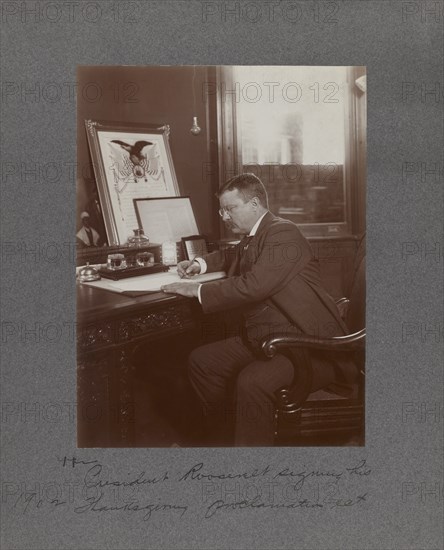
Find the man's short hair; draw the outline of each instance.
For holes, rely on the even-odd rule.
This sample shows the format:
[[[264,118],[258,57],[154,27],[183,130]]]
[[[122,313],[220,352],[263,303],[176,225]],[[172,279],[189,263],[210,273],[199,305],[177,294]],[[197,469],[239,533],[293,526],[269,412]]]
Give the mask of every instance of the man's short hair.
[[[259,178],[254,173],[243,173],[228,180],[219,190],[217,194],[218,199],[224,192],[236,190],[243,195],[245,202],[247,202],[256,196],[262,206],[268,209],[268,196],[265,187]]]

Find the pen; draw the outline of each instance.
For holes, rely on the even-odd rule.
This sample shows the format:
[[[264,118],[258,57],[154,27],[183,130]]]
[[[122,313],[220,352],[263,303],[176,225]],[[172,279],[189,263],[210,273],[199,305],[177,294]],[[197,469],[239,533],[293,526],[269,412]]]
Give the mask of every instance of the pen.
[[[191,261],[190,259],[190,263],[189,265],[185,271],[184,276],[187,276],[185,277],[189,278],[193,275],[189,275],[188,272],[188,271],[191,267],[193,263],[194,263],[197,256],[195,255]]]

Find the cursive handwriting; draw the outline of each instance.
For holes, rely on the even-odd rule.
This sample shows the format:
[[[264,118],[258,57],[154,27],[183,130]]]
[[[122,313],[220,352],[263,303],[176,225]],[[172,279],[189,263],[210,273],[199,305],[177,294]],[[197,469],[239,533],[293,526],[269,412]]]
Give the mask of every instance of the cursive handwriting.
[[[181,517],[184,515],[188,508],[187,506],[172,504],[140,504],[137,500],[133,500],[127,503],[120,505],[99,505],[104,496],[103,493],[96,497],[91,497],[87,498],[87,504],[74,508],[74,513],[81,514],[89,512],[100,512],[121,511],[137,513],[138,512],[144,512],[142,517],[144,521],[148,521],[150,519],[153,512],[168,511],[181,511]]]
[[[347,470],[351,476],[352,475],[367,476],[371,474],[371,468],[367,469],[366,465],[366,461],[364,458],[358,465],[352,468],[347,468]]]
[[[323,502],[327,505],[331,505],[330,508],[341,507],[348,507],[353,506],[362,502],[366,501],[367,493],[357,496],[356,499],[350,498],[346,500],[338,498],[333,498],[329,496],[325,498]]]
[[[228,503],[222,500],[217,500],[208,507],[204,517],[208,519],[214,516],[218,511],[225,510],[235,510],[251,508],[252,509],[260,509],[269,508],[274,509],[285,508],[289,509],[300,508],[322,508],[323,504],[316,502],[311,502],[307,499],[303,499],[297,502],[287,503],[265,503],[261,500],[259,495],[250,500],[246,499],[241,501]]]
[[[317,470],[313,470],[308,472],[304,471],[296,473],[286,468],[276,474],[273,479],[284,477],[297,478],[295,485],[296,488],[302,488],[306,479],[313,477],[314,478],[325,477],[330,478],[334,478],[337,482],[342,476],[344,472],[325,472]]]
[[[34,491],[14,490],[13,483],[8,485],[10,495],[14,495],[13,508],[23,514],[46,509],[67,509],[78,514],[111,513],[116,512],[145,521],[150,520],[154,514],[167,513],[173,518],[182,518],[196,503],[195,497],[190,501],[186,495],[166,497],[163,491],[176,491],[186,483],[200,486],[203,498],[202,505],[193,510],[197,517],[208,519],[227,511],[241,513],[240,510],[267,510],[271,513],[278,509],[338,510],[361,505],[367,501],[367,480],[373,474],[365,459],[358,459],[347,467],[319,469],[310,467],[306,464],[292,466],[287,464],[250,466],[237,470],[214,469],[201,461],[188,468],[179,467],[173,472],[165,470],[155,473],[145,470],[128,471],[115,475],[108,474],[105,466],[98,460],[82,460],[75,456],[64,456],[56,458],[63,469],[69,468],[79,479],[56,485],[57,493],[54,497],[47,492],[44,485],[37,483]]]
[[[23,509],[22,513],[25,514],[32,504],[33,508],[39,509],[48,504],[57,507],[66,504],[66,501],[63,501],[56,498],[51,498],[49,501],[41,498],[36,492],[31,492],[29,493],[21,493],[15,502],[14,508],[18,508],[18,506],[22,501],[23,505]]]
[[[121,487],[130,487],[142,485],[149,485],[163,482],[169,479],[167,471],[160,477],[155,477],[157,476],[147,478],[145,477],[146,473],[144,471],[140,472],[138,476],[130,480],[114,480],[102,479],[100,478],[103,468],[102,464],[94,464],[87,472],[84,478],[84,483],[85,487],[98,487],[103,488],[108,486]]]
[[[95,464],[99,462],[97,460],[87,461],[80,460],[75,457],[68,458],[67,456],[62,457],[64,458],[57,457],[58,461],[62,463],[62,467],[66,467],[70,463],[73,469],[74,468],[78,465],[84,465]]]
[[[201,473],[201,471],[204,467],[203,463],[199,463],[195,465],[182,476],[178,479],[182,481],[190,479],[193,480],[213,480],[217,479],[221,480],[230,479],[249,479],[253,478],[266,476],[270,472],[270,468],[268,465],[261,469],[255,469],[251,472],[235,473],[219,473],[217,474]]]
[[[259,495],[250,500],[246,499],[235,502],[226,502],[220,499],[213,502],[207,509],[204,517],[207,519],[211,518],[219,511],[251,509],[295,509],[299,508],[310,509],[321,509],[326,508],[328,504],[330,508],[339,507],[348,507],[356,505],[366,500],[367,492],[363,495],[360,495],[355,498],[350,498],[346,500],[326,498],[323,502],[311,501],[305,498],[296,502],[284,503],[266,503],[262,501]]]

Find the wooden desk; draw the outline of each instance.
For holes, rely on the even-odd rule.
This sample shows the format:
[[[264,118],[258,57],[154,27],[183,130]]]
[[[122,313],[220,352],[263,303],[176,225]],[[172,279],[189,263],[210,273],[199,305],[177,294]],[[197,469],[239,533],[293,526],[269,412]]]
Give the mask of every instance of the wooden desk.
[[[160,293],[150,294],[136,298],[132,298],[108,291],[79,283],[77,290],[77,351],[78,355],[77,390],[77,434],[79,447],[128,447],[134,445],[134,428],[135,416],[133,392],[133,371],[132,354],[139,343],[189,331],[197,327],[202,312],[196,300]]]
[[[132,356],[137,345],[142,342],[159,340],[164,337],[197,330],[201,344],[233,335],[237,325],[231,320],[224,322],[217,314],[204,316],[197,300],[157,293],[136,298],[130,298],[119,294],[85,285],[79,284],[78,289],[78,445],[82,447],[118,447],[134,445],[135,412],[133,394],[133,371]],[[348,294],[357,244],[356,238],[311,239],[314,254],[320,261],[323,284],[333,297],[339,298]]]

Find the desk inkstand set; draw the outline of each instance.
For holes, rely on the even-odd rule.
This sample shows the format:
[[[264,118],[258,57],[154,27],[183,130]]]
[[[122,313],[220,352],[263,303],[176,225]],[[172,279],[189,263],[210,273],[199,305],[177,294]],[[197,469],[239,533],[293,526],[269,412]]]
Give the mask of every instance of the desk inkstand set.
[[[155,254],[149,251],[150,243],[149,239],[141,229],[135,229],[133,236],[129,237],[126,247],[125,248],[129,250],[122,253],[122,249],[118,252],[107,255],[106,265],[104,265],[98,269],[92,266],[87,262],[86,266],[79,271],[79,280],[82,282],[89,282],[100,279],[102,277],[114,280],[119,280],[127,278],[168,271],[168,266],[160,262],[155,262]]]

